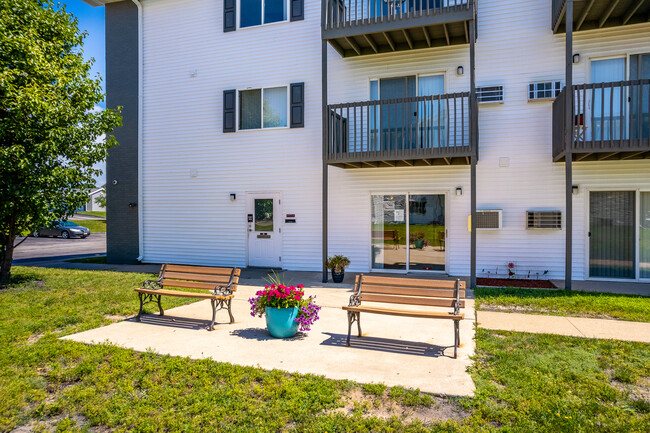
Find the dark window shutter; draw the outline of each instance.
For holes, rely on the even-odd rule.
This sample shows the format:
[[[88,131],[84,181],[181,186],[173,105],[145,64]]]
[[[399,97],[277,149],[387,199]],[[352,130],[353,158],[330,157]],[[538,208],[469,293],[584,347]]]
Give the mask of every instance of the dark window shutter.
[[[291,83],[290,86],[290,115],[290,127],[295,128],[304,127],[304,83]]]
[[[237,0],[224,0],[224,26],[223,31],[225,32],[236,31],[236,8]]]
[[[291,12],[290,21],[297,21],[304,20],[304,0],[291,0],[290,10]]]
[[[223,133],[236,132],[236,90],[224,90],[223,95]]]

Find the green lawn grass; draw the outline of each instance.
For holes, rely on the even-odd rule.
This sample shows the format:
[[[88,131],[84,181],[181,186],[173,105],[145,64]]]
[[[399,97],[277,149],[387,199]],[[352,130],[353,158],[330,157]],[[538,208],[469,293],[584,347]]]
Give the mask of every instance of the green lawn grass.
[[[90,229],[91,233],[105,233],[106,231],[106,220],[79,220],[71,219],[69,220],[81,226],[86,227]]]
[[[506,288],[478,287],[474,292],[477,309],[519,312],[537,314],[564,315],[584,317],[594,317],[646,322],[650,322],[650,297],[570,290],[542,289]]]
[[[77,214],[93,216],[99,217],[106,218],[106,211],[84,211],[80,212],[78,212],[74,213]]]
[[[382,396],[400,407],[425,408],[436,404],[430,396],[398,387],[388,389],[380,385],[359,386],[353,382],[328,380],[315,375],[299,375],[215,362],[142,353],[109,345],[87,345],[57,339],[61,336],[111,323],[118,317],[135,314],[138,305],[132,288],[151,275],[108,272],[15,267],[11,287],[0,292],[0,432],[30,423],[34,430],[86,431],[90,429],[140,432],[175,431],[264,432],[349,432],[494,431],[501,428],[507,431],[567,431],[646,432],[650,430],[650,403],[647,398],[650,387],[650,345],[636,343],[478,330],[476,341],[477,349],[476,364],[470,369],[477,386],[474,398],[450,398],[446,401],[469,414],[465,419],[425,425],[396,418],[382,419],[367,416],[372,405],[356,404],[352,414],[332,412],[351,389],[360,389],[369,398]],[[187,302],[178,298],[163,298],[163,307],[168,308]]]

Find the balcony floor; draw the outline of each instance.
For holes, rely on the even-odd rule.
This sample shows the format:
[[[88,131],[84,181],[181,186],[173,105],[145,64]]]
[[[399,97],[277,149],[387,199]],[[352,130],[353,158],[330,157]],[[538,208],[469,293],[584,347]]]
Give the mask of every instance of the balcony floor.
[[[574,21],[573,26],[575,31],[587,30],[650,22],[650,2],[645,0],[587,0],[583,1],[574,1],[573,11]],[[554,17],[553,27],[554,33],[565,33],[566,29],[566,15],[563,7],[559,17]],[[563,0],[553,0],[560,3]]]
[[[588,161],[632,160],[645,159],[650,159],[650,142],[648,139],[636,140],[628,140],[600,141],[586,141],[580,143],[580,148],[574,148],[572,151],[572,158],[573,162]],[[554,162],[562,162],[566,160],[564,151],[554,157]]]

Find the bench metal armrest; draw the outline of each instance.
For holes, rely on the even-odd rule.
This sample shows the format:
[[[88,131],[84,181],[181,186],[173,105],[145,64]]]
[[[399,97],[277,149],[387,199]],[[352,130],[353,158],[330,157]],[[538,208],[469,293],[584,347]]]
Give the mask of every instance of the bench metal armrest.
[[[146,280],[143,282],[142,289],[154,290],[158,290],[163,288],[161,279],[157,280]]]
[[[228,283],[224,286],[220,285],[215,286],[213,293],[214,296],[231,296],[233,293],[233,284],[234,280],[235,268],[233,268],[231,272],[230,278]]]
[[[351,307],[355,306],[359,306],[361,304],[360,293],[355,293],[350,296],[349,305]]]

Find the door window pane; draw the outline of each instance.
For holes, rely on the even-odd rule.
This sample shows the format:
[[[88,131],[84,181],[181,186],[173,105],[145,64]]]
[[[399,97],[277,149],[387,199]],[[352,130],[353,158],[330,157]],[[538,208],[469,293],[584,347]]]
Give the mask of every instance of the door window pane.
[[[593,140],[611,140],[624,138],[626,125],[623,116],[625,116],[625,106],[628,99],[620,87],[593,88],[592,102],[593,106]],[[591,82],[595,83],[616,82],[625,80],[625,58],[612,59],[600,60],[591,62]]]
[[[269,232],[273,232],[274,229],[273,224],[273,199],[254,199],[255,223],[255,231]]]
[[[261,19],[262,9],[262,0],[240,0],[240,27],[246,27],[258,25],[262,23]]]
[[[420,148],[432,148],[443,147],[446,142],[446,131],[444,127],[446,125],[444,105],[438,101],[423,101],[418,104],[418,122],[419,130]],[[433,75],[431,76],[421,76],[418,80],[418,96],[426,96],[439,95],[444,93],[444,75]],[[467,138],[470,135],[466,134]]]
[[[265,0],[264,15],[264,23],[270,23],[275,22],[282,21],[286,20],[286,10],[287,0]]]
[[[372,269],[406,269],[406,209],[406,195],[373,195],[371,202],[372,207],[371,230],[371,245]]]
[[[264,119],[264,127],[287,127],[287,87],[279,87],[277,88],[272,88],[264,89],[264,103],[263,107]]]
[[[445,267],[445,195],[409,195],[409,270],[439,270],[444,271]]]
[[[257,129],[261,128],[261,89],[255,89],[253,90],[247,90],[239,92],[240,99],[239,103],[240,107],[240,122],[239,129],[245,130],[246,129]]]
[[[640,278],[650,278],[650,192],[641,192],[640,209],[640,234],[639,232],[640,242],[639,248],[640,254]]]
[[[612,192],[590,192],[590,203],[589,274],[592,277],[617,278],[635,278],[635,221],[636,217],[635,206],[635,191],[614,191]]]

